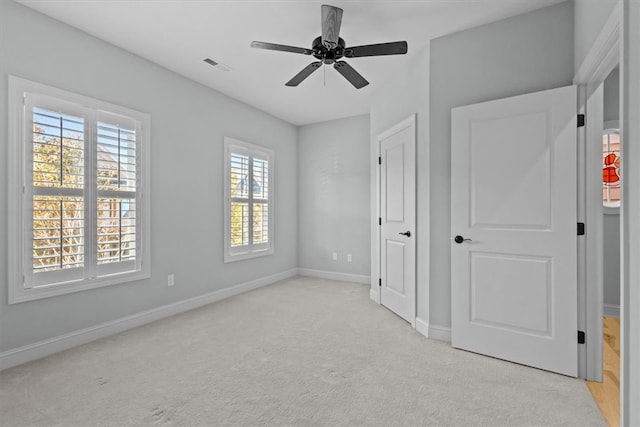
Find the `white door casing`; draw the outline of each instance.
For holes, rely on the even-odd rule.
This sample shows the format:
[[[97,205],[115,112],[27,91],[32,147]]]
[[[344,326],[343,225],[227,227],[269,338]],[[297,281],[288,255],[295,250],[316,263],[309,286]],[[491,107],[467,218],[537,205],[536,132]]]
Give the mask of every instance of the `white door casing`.
[[[577,376],[577,173],[576,86],[545,91],[452,109],[452,248],[451,269],[452,291],[452,346],[459,348],[571,376]],[[454,235],[472,240],[456,243]]]
[[[416,207],[415,196],[416,181],[415,154],[415,116],[412,116],[378,136],[380,155],[380,267],[380,302],[385,306],[413,325],[415,324],[415,292],[416,244],[415,211]]]

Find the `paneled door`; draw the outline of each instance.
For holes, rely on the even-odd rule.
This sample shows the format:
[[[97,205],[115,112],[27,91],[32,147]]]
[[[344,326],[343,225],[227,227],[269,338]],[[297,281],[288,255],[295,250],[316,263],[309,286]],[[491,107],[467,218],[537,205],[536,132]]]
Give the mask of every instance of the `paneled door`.
[[[380,212],[381,240],[380,244],[381,264],[380,303],[413,325],[415,324],[415,262],[415,232],[415,181],[416,165],[415,154],[415,116],[407,119],[378,136],[380,147],[380,180],[381,201]]]
[[[571,376],[577,376],[577,156],[576,86],[571,86],[452,109],[451,256],[452,303],[452,346],[459,348]]]

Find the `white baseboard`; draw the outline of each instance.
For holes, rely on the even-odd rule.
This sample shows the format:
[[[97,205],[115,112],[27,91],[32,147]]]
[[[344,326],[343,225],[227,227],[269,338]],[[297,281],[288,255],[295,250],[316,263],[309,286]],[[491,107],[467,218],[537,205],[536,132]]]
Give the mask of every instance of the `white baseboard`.
[[[436,325],[431,325],[427,322],[420,318],[416,318],[415,327],[416,331],[430,339],[442,341],[451,343],[451,330],[449,327],[445,327]]]
[[[219,290],[199,296],[180,301],[128,316],[98,325],[80,330],[0,353],[0,371],[6,369],[90,342],[105,337],[196,308],[209,304],[261,287],[292,277],[298,273],[297,268],[286,271]]]
[[[429,339],[429,323],[418,317],[417,316],[415,323],[415,328],[417,332],[418,332]]]
[[[451,343],[451,327],[446,327],[435,325],[428,325],[429,330],[428,333],[428,338],[441,341],[447,342]]]
[[[620,318],[620,306],[618,305],[608,304],[604,304],[603,309],[603,315],[609,317],[613,317]]]
[[[380,304],[380,293],[378,289],[374,288],[370,288],[370,299],[374,301],[375,303]]]
[[[370,276],[336,272],[329,271],[317,270],[305,268],[298,268],[298,274],[302,276],[319,278],[331,280],[351,282],[363,284],[370,284]]]

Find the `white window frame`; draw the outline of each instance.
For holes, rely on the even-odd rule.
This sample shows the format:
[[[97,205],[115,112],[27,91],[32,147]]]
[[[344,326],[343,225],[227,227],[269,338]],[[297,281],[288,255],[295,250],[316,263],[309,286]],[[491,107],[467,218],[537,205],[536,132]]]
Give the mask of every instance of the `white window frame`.
[[[274,231],[275,227],[274,214],[274,199],[275,159],[274,151],[263,147],[228,137],[224,137],[224,242],[224,262],[227,263],[274,254]],[[269,166],[268,195],[268,244],[253,244],[253,235],[250,224],[249,235],[249,244],[239,247],[231,247],[231,204],[232,200],[231,193],[231,152],[248,156],[251,171],[253,167],[253,158],[257,158],[267,160]],[[249,218],[252,214],[252,191],[249,190]]]
[[[150,170],[149,165],[150,115],[53,87],[23,79],[15,76],[9,76],[8,94],[9,120],[8,168],[9,228],[8,303],[12,304],[149,278],[150,274]],[[91,141],[97,141],[95,125],[98,115],[120,116],[136,122],[137,154],[136,169],[136,261],[121,263],[122,268],[114,269],[108,265],[98,265],[93,251],[98,249],[94,243],[85,249],[85,267],[79,272],[68,274],[65,270],[55,271],[50,280],[43,283],[30,280],[33,275],[31,233],[32,192],[28,175],[31,166],[25,163],[31,161],[32,131],[32,113],[25,108],[31,99],[39,101],[38,106],[43,102],[48,102],[54,107],[77,110],[85,117],[90,117],[91,121],[85,128]],[[85,229],[93,230],[97,226],[95,218],[97,207],[85,204]],[[99,195],[102,190],[94,189],[95,180],[86,184],[85,195],[91,192]],[[95,149],[91,149],[86,155],[86,161],[95,162]]]

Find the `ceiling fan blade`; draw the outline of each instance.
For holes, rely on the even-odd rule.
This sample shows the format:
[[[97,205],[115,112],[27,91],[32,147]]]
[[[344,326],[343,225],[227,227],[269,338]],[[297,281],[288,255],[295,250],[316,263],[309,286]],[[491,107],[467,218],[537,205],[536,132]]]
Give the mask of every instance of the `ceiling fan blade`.
[[[313,62],[306,67],[302,70],[290,80],[286,84],[286,86],[294,87],[297,86],[308,77],[322,65],[321,61]]]
[[[313,54],[313,51],[309,49],[291,46],[270,43],[257,41],[253,41],[251,44],[251,48],[258,48],[262,49],[279,51],[295,53],[309,55]]]
[[[352,84],[355,88],[359,89],[369,84],[369,82],[361,75],[347,63],[343,61],[338,61],[334,63],[334,68]]]
[[[338,45],[339,35],[343,11],[342,9],[334,6],[326,5],[322,5],[321,10],[322,20],[321,24],[322,28],[322,33],[321,37],[322,43],[328,50]]]
[[[405,41],[400,41],[396,42],[393,42],[349,47],[345,49],[344,56],[349,58],[373,56],[390,55],[406,54],[408,49],[407,42]]]

